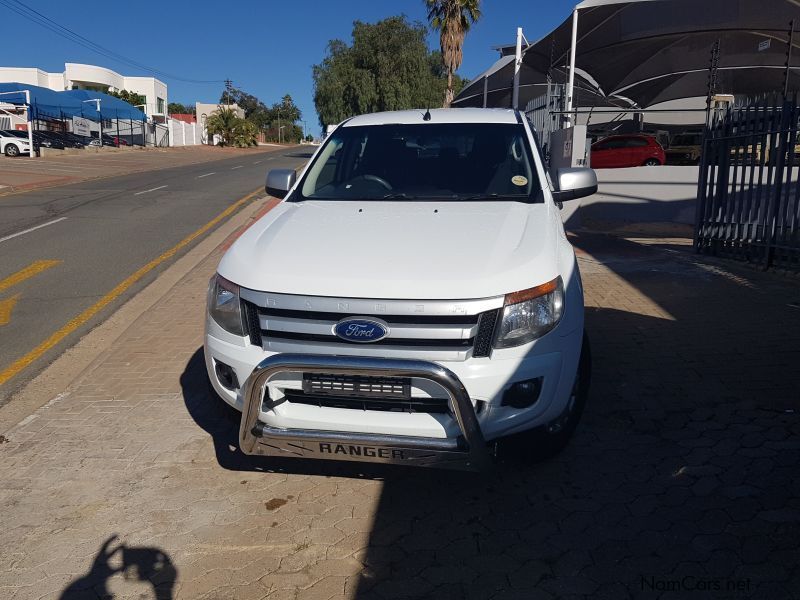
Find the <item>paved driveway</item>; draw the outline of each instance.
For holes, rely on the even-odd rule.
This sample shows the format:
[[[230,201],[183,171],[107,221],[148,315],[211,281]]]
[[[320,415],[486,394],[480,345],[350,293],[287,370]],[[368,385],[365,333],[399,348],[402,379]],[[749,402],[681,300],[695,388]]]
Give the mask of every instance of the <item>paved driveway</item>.
[[[556,459],[535,466],[506,462],[489,476],[392,468],[245,458],[236,448],[237,415],[208,396],[200,347],[204,287],[219,257],[214,254],[123,335],[123,341],[68,391],[9,432],[0,446],[0,598],[211,598],[612,598],[765,598],[776,600],[800,597],[798,545],[800,538],[800,368],[800,289],[795,281],[699,259],[678,243],[643,244],[584,235],[576,239],[587,295],[587,322],[595,358],[591,403],[571,447]]]

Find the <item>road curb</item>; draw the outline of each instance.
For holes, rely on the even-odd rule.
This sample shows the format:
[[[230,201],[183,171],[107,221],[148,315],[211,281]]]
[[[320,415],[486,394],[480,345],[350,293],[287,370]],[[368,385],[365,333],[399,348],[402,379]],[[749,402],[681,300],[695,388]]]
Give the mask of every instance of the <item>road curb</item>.
[[[63,397],[73,385],[88,376],[105,357],[106,353],[138,318],[163,298],[218,247],[229,242],[231,237],[243,231],[248,224],[263,214],[265,206],[274,205],[266,195],[260,195],[232,215],[171,265],[152,282],[122,305],[100,324],[86,334],[74,345],[68,349],[19,391],[12,395],[4,405],[0,406],[0,432],[5,433],[28,416],[57,397]]]

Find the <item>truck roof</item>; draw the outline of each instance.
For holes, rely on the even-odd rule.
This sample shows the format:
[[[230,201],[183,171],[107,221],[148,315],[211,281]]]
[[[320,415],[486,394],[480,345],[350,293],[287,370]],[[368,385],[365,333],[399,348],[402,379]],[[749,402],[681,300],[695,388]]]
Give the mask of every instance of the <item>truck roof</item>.
[[[514,110],[510,109],[486,108],[465,108],[435,109],[430,110],[431,117],[429,121],[424,121],[423,116],[426,112],[425,108],[421,109],[381,112],[361,115],[344,122],[343,126],[384,125],[389,124],[456,123],[503,123],[512,124],[517,123],[517,118]]]

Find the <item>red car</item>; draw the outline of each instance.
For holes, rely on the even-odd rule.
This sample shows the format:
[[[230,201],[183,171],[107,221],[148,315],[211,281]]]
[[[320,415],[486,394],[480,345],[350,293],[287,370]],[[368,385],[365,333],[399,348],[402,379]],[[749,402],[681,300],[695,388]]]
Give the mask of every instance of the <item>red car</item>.
[[[666,156],[662,147],[655,138],[644,135],[631,134],[610,136],[598,141],[591,146],[591,156],[590,160],[592,168],[612,168],[662,165],[666,163]]]

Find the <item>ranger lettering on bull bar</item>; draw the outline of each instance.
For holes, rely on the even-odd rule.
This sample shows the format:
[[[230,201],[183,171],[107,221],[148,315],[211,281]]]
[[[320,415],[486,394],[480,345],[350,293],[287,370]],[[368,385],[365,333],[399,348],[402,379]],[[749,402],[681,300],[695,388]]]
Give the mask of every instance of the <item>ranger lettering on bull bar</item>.
[[[394,448],[382,448],[363,446],[323,443],[319,443],[319,450],[321,453],[336,454],[343,454],[351,456],[358,456],[399,460],[403,460],[406,458],[403,450]]]

